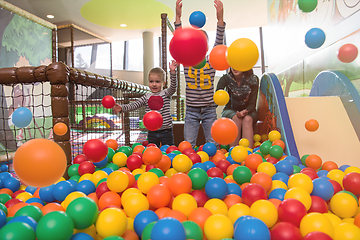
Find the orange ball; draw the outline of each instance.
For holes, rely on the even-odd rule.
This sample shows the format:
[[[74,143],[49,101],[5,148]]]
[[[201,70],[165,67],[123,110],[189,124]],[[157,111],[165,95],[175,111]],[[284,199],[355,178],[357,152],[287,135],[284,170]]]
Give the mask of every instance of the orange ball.
[[[11,196],[13,195],[13,191],[10,189],[6,188],[2,188],[1,190],[0,188],[0,194],[7,194]]]
[[[12,206],[8,209],[8,212],[7,217],[13,217],[16,213],[17,211],[23,207],[30,205],[29,203],[21,202],[18,203]]]
[[[321,167],[322,163],[322,160],[318,155],[312,154],[308,156],[305,161],[306,166],[315,170],[317,170]]]
[[[133,154],[135,152],[143,153],[143,152],[145,148],[143,145],[136,145],[133,150]]]
[[[355,225],[360,228],[360,213],[359,213],[355,216],[354,221],[354,225]]]
[[[130,187],[134,184],[135,180],[136,182],[135,177],[130,170],[120,169],[118,169],[118,171],[122,171],[123,172],[128,176],[129,180],[128,188],[129,187]]]
[[[170,170],[171,164],[171,159],[166,155],[162,155],[162,158],[160,162],[156,164],[155,163],[155,167],[160,169],[164,172],[166,172],[169,168]]]
[[[240,203],[242,203],[243,202],[241,197],[239,195],[235,194],[230,194],[226,196],[223,200],[223,202],[227,205],[228,209],[231,209],[229,208],[235,204]]]
[[[186,215],[182,212],[178,210],[170,210],[166,212],[163,216],[163,218],[167,217],[171,217],[176,219],[180,221],[181,222],[186,221],[187,219]]]
[[[45,206],[44,205],[38,202],[33,202],[31,203],[30,204],[30,205],[38,207],[40,209],[41,209]]]
[[[263,162],[262,157],[258,154],[252,154],[248,155],[245,159],[245,166],[252,170],[257,171],[257,167]]]
[[[233,142],[236,138],[238,134],[238,130],[237,126],[234,121],[228,118],[224,118],[217,119],[212,125],[211,130],[211,134],[215,142],[216,142],[222,145],[227,145]]]
[[[319,124],[317,120],[313,119],[310,119],[305,122],[305,127],[308,131],[312,132],[316,131],[319,127]]]
[[[27,185],[35,187],[44,187],[52,185],[60,179],[65,173],[67,165],[67,158],[62,148],[56,143],[50,140],[38,138],[39,139],[33,139],[28,141],[19,147],[15,153],[13,161],[13,166],[16,173],[20,180]]]
[[[236,170],[234,169],[241,165],[237,164],[231,164],[227,169],[227,175],[232,175],[234,170]]]
[[[167,206],[170,202],[172,197],[170,191],[166,186],[159,184],[152,186],[149,190],[147,194],[147,198],[149,202],[150,205],[155,208],[159,208]]]
[[[151,147],[147,147],[143,153],[143,160],[146,164],[150,165],[154,165],[158,163],[162,160],[162,156],[163,156],[162,152],[158,147],[152,146]]]
[[[197,207],[199,208],[194,209],[190,214],[188,218],[189,221],[192,221],[198,224],[202,229],[203,231],[205,222],[212,214],[211,211],[206,208],[202,207]]]
[[[226,55],[227,49],[228,47],[225,45],[216,45],[211,51],[209,55],[209,61],[212,67],[217,70],[220,71],[221,71],[228,69],[230,67],[228,63]]]
[[[282,202],[280,199],[272,198],[267,200],[272,203],[273,203],[276,208],[278,208],[278,207]]]
[[[98,205],[98,202],[99,200],[96,194],[96,192],[93,192],[89,194],[86,196],[90,198]]]
[[[170,178],[169,183],[169,189],[171,193],[175,196],[176,196],[183,193],[188,193],[191,191],[192,187],[192,183],[191,179],[187,174],[181,173],[176,173]]]
[[[192,148],[191,144],[187,141],[183,141],[179,143],[178,148],[180,152],[182,152],[186,149],[188,148]]]
[[[107,139],[109,140],[105,140],[107,141],[105,142],[108,147],[113,149],[115,152],[118,148],[118,142],[116,140],[112,139]]]
[[[267,173],[261,172],[257,172],[251,177],[250,182],[251,183],[256,183],[264,187],[264,188],[268,193],[271,189],[272,185],[272,179]]]
[[[56,123],[53,128],[54,133],[57,135],[62,136],[66,134],[68,130],[68,128],[66,124],[61,122],[57,123]]]
[[[221,160],[226,160],[226,158],[224,154],[223,155],[222,151],[218,150],[219,151],[221,152],[217,152],[212,158],[212,161],[216,163],[220,161]]]
[[[139,237],[134,230],[128,229],[126,229],[124,234],[121,237],[125,240],[139,240]]]
[[[56,211],[60,211],[65,212],[65,211],[64,207],[61,204],[53,202],[46,204],[42,209],[41,208],[43,215],[49,214],[48,213]]]
[[[276,145],[280,146],[284,151],[285,149],[285,144],[282,140],[278,139],[280,140],[275,140],[272,142],[272,146]]]
[[[330,171],[334,169],[338,169],[338,166],[335,162],[331,161],[325,161],[322,166],[322,170],[325,170]]]
[[[159,208],[156,210],[155,211],[156,214],[158,215],[159,219],[163,218],[165,213],[171,210],[171,208],[167,207],[163,207]]]
[[[99,210],[103,210],[105,208],[109,206],[115,206],[120,208],[121,206],[121,199],[119,194],[115,192],[111,191],[110,191],[103,193],[99,199],[98,203],[99,209]]]

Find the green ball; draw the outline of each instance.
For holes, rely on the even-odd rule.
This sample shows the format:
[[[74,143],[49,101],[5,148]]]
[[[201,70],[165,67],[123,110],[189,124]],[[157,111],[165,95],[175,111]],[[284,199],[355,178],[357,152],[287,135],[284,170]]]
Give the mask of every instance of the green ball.
[[[272,145],[272,142],[269,140],[265,141],[260,145],[260,152],[264,155],[265,155],[269,154],[270,149]]]
[[[178,154],[182,154],[179,150],[175,150],[170,153],[172,153],[178,155]]]
[[[273,145],[275,146],[271,146],[269,152],[270,156],[275,158],[278,159],[283,156],[283,151],[282,147],[278,145]]]
[[[140,174],[136,174],[134,177],[137,182],[138,178],[142,175]]]
[[[0,210],[3,210],[6,215],[8,214],[8,211],[6,206],[2,203],[0,203]]]
[[[118,170],[119,168],[120,167],[113,163],[108,163],[105,167],[112,169],[114,171]]]
[[[108,154],[107,155],[108,159],[108,163],[111,163],[112,161],[112,159],[115,153],[116,153],[115,150],[111,149],[113,148],[108,148]]]
[[[14,217],[23,216],[28,216],[32,218],[37,222],[43,217],[43,213],[41,209],[39,207],[31,205],[27,206],[25,206],[21,208],[15,213]]]
[[[165,175],[164,174],[164,173],[161,169],[157,168],[153,168],[151,169],[147,172],[152,172],[156,174],[159,178]]]
[[[301,157],[301,163],[305,166],[306,166],[306,162],[305,162],[307,157],[310,155],[308,154],[304,155]]]
[[[201,240],[203,239],[203,232],[200,226],[196,223],[192,221],[183,221],[182,223],[185,229],[186,237],[186,239]]]
[[[70,203],[66,209],[66,213],[70,217],[71,217],[74,223],[74,227],[77,229],[84,229],[89,227],[94,224],[98,216],[98,212],[99,210],[97,204],[91,199],[87,197],[80,197],[76,199],[70,202]]]
[[[298,5],[300,10],[307,13],[310,12],[311,12],[317,7],[318,1],[319,0],[298,0]]]
[[[209,178],[205,170],[204,170],[200,168],[193,168],[195,169],[191,169],[188,173],[188,177],[189,176],[192,182],[192,189],[196,190],[200,190],[204,188]]]
[[[8,194],[4,193],[3,193],[1,194],[0,195],[0,203],[4,204],[11,199],[13,198]]]
[[[37,240],[45,240],[54,239],[55,236],[57,240],[67,240],[71,238],[73,234],[74,228],[74,223],[71,217],[68,216],[65,212],[59,211],[55,211],[47,214],[40,219],[37,225],[36,230],[36,234]]]
[[[301,169],[299,166],[295,165],[293,165],[293,170],[294,168],[293,173],[293,174],[300,173]]]
[[[75,175],[76,175],[80,174],[78,173],[78,169],[80,164],[71,164],[73,165],[69,166],[68,170],[67,173],[68,171],[68,176],[71,177]]]
[[[250,180],[252,176],[251,170],[248,167],[244,166],[239,166],[235,168],[233,172],[233,177],[236,182],[241,185],[242,184],[248,182],[250,182]]]
[[[156,221],[152,222],[146,225],[142,232],[141,239],[142,240],[150,240],[151,238],[151,234],[154,224],[155,226]]]
[[[12,222],[14,223],[7,224],[0,229],[0,239],[5,240],[12,240],[21,239],[34,240],[37,238],[33,229],[29,224],[22,222]]]
[[[7,222],[8,222],[14,218],[15,217],[7,217]]]
[[[128,146],[122,146],[115,152],[122,152],[126,154],[128,158],[132,153],[132,148]]]
[[[100,183],[108,181],[107,180],[107,178],[102,178],[104,179],[99,180],[96,186],[97,187],[98,187]]]
[[[79,180],[81,176],[79,175],[75,175],[69,178],[71,179],[68,180],[76,180],[74,181],[79,182]]]
[[[104,240],[123,240],[125,239],[119,236],[110,236],[103,239]]]
[[[230,147],[229,145],[220,145],[220,149],[224,149],[228,151]]]

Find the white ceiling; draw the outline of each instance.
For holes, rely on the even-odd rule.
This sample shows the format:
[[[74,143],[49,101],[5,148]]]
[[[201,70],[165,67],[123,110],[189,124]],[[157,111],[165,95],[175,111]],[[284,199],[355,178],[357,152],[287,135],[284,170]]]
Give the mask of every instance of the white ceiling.
[[[117,41],[142,38],[143,31],[150,31],[154,33],[154,36],[160,36],[160,25],[161,20],[159,15],[159,27],[148,29],[129,30],[123,29],[113,29],[97,25],[87,20],[80,14],[80,10],[83,5],[91,0],[6,0],[11,4],[16,6],[34,15],[57,25],[69,24],[72,23],[111,41]],[[227,24],[226,28],[231,29],[263,26],[267,25],[267,0],[222,0],[224,7],[224,18]],[[213,0],[183,0],[183,11],[182,18],[184,27],[189,25],[189,16],[194,11],[201,11],[207,16],[207,21],[203,29],[207,31],[211,31],[215,30],[216,22],[216,14]],[[176,0],[156,0],[166,5],[175,12],[175,4]],[[51,14],[56,17],[50,20],[45,15]],[[173,22],[174,18],[169,20]],[[138,1],[136,0],[127,0],[130,1]]]

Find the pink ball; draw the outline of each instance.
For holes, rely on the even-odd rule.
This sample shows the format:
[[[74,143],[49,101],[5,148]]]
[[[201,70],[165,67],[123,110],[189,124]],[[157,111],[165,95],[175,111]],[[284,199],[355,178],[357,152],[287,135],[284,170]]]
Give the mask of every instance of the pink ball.
[[[170,42],[169,47],[170,52],[173,58],[178,62],[186,66],[194,66],[200,63],[205,57],[206,53],[208,49],[207,42],[207,37],[203,31],[198,29],[190,28],[178,28],[174,33],[174,35]]]
[[[278,222],[278,223],[274,225],[271,229],[271,239],[291,240],[300,240],[302,239],[302,235],[301,234],[300,229],[293,224],[288,222]]]
[[[349,63],[353,61],[357,58],[358,52],[358,50],[356,46],[352,44],[346,44],[342,46],[341,46],[338,52],[338,56],[339,60],[345,63]]]
[[[161,127],[163,123],[163,118],[161,114],[159,112],[155,111],[150,111],[146,113],[143,118],[143,123],[146,128],[151,131],[155,131],[161,128]]]
[[[108,109],[112,108],[114,107],[116,103],[115,104],[115,99],[114,97],[110,95],[107,95],[103,97],[102,102],[103,107],[107,108]]]
[[[293,199],[289,198],[291,199],[286,199],[281,202],[278,207],[278,215],[279,221],[288,222],[289,222],[298,227],[300,226],[301,219],[307,214],[307,210],[303,203],[296,199]]]
[[[262,199],[266,200],[267,199],[267,195],[266,191],[262,185],[255,183],[251,183],[244,187],[242,194],[243,203],[249,206],[249,207],[256,201]]]

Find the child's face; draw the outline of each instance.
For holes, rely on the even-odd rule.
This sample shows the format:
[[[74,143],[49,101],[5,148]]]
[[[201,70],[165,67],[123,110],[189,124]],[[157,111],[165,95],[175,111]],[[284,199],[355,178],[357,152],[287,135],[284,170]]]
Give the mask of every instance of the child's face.
[[[160,75],[158,74],[150,74],[149,77],[149,85],[150,89],[153,93],[160,92],[162,89],[163,81]]]

